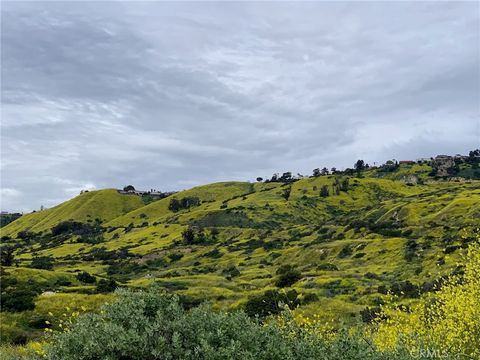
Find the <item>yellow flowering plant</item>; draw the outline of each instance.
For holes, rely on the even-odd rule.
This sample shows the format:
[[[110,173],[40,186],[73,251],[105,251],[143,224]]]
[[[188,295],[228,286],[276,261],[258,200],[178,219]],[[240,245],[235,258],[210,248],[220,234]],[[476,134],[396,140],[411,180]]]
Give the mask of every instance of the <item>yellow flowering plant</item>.
[[[412,306],[408,312],[388,307],[384,309],[387,320],[378,323],[372,334],[375,345],[381,350],[392,350],[400,346],[404,346],[412,353],[416,353],[428,351],[441,356],[467,356],[473,358],[480,358],[480,234],[477,230],[476,240],[469,245],[463,266],[464,270],[461,274],[451,275],[438,292],[424,297],[421,302]]]

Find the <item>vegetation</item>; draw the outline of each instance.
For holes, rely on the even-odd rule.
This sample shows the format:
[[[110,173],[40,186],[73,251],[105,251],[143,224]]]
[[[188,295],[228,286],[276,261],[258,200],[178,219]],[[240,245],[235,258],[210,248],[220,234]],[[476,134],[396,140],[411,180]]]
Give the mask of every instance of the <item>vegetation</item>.
[[[291,316],[304,327],[315,317],[316,325],[332,324],[327,334],[341,334],[343,328],[361,333],[361,326],[372,326],[372,345],[391,353],[397,345],[409,352],[415,347],[399,340],[401,334],[427,332],[402,320],[410,314],[422,319],[428,316],[420,310],[438,302],[456,275],[456,287],[466,282],[467,266],[461,254],[476,241],[475,233],[480,215],[480,183],[475,174],[478,169],[477,154],[453,161],[458,167],[454,175],[432,174],[432,162],[408,163],[388,162],[378,167],[358,164],[346,170],[320,168],[310,177],[294,176],[288,172],[255,182],[225,182],[196,187],[147,203],[138,195],[109,190],[86,192],[56,207],[22,216],[2,228],[1,250],[2,307],[1,342],[19,344],[43,339],[45,323],[63,317],[65,305],[77,310],[82,306],[95,313],[103,302],[111,302],[116,288],[143,289],[154,283],[169,293],[175,293],[184,308],[195,308],[204,301],[212,305],[212,317],[244,311],[250,317],[249,322],[264,321],[269,324],[287,308],[291,310]],[[448,324],[458,324],[457,332],[450,330],[457,337],[470,330],[453,316]],[[476,343],[462,343],[446,342],[469,353]],[[458,312],[466,319],[479,315],[459,308]],[[367,344],[361,337],[354,337],[353,343]],[[322,189],[328,189],[328,196],[322,196]]]
[[[97,314],[73,315],[69,320],[62,322],[62,331],[52,331],[47,344],[32,344],[29,351],[20,357],[30,359],[140,359],[274,359],[343,359],[407,359],[401,355],[375,352],[368,344],[360,339],[344,334],[332,341],[326,341],[303,329],[287,317],[283,317],[282,321],[263,324],[241,312],[226,313],[212,311],[206,304],[186,311],[181,305],[177,296],[158,292],[158,288],[152,290],[135,292],[124,290],[118,292],[119,300],[113,304],[104,306],[102,312]]]

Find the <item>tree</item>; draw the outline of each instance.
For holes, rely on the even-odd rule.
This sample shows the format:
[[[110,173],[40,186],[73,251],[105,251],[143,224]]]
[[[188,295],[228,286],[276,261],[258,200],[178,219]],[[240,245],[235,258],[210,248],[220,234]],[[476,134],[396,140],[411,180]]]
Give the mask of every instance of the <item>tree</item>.
[[[10,266],[13,264],[14,258],[14,249],[13,247],[9,247],[5,246],[0,248],[0,264],[3,266]]]
[[[219,230],[215,227],[214,227],[210,229],[210,234],[213,239],[215,239],[219,234]]]
[[[279,276],[275,284],[278,287],[289,287],[301,279],[301,272],[295,269],[293,266],[289,265],[285,265],[281,267],[277,270],[277,274],[279,274]]]
[[[50,256],[43,256],[41,257],[36,257],[32,258],[31,264],[30,267],[32,268],[48,270],[52,270],[54,265],[54,258]]]
[[[77,279],[82,282],[85,283],[95,283],[96,281],[96,277],[92,275],[85,271],[81,272],[82,273],[77,274]]]
[[[342,180],[340,184],[340,190],[346,192],[348,191],[349,187],[349,178],[346,178]]]
[[[313,177],[317,177],[320,176],[321,173],[319,168],[317,168],[313,170],[313,174],[312,175]]]
[[[170,203],[169,204],[169,210],[174,211],[172,212],[177,212],[181,210],[188,209],[191,207],[199,206],[200,204],[200,199],[197,197],[186,197],[179,200],[175,198],[171,199]]]
[[[133,185],[128,185],[124,187],[123,190],[126,191],[135,191],[135,189]]]
[[[288,201],[289,198],[291,193],[291,186],[287,186],[289,187],[285,188],[282,194],[282,197],[286,200]]]
[[[193,244],[195,241],[195,232],[193,228],[189,226],[189,227],[182,232],[182,237],[183,241],[187,244]]]
[[[35,307],[35,303],[34,301],[37,293],[25,287],[16,287],[12,288],[9,288],[5,290],[2,289],[0,298],[2,311],[20,312],[29,310],[33,310]]]
[[[281,177],[278,179],[279,181],[284,183],[288,183],[292,182],[293,178],[292,177],[292,173],[290,172],[284,172]]]
[[[257,177],[256,180],[258,182],[262,182],[263,180],[263,178],[261,177]]]
[[[329,174],[329,172],[327,168],[325,166],[321,171],[321,175],[322,175],[324,176]]]
[[[255,296],[249,298],[244,307],[245,312],[251,317],[257,317],[263,318],[268,316],[280,314],[284,309],[285,304],[292,310],[300,304],[298,297],[298,293],[293,289],[285,293],[274,290],[267,290],[263,294]]]
[[[99,293],[106,293],[115,291],[115,290],[118,286],[118,285],[115,280],[111,279],[101,279],[98,283],[96,288],[96,292]]]
[[[354,167],[358,174],[359,173],[364,170],[365,170],[365,164],[364,160],[357,160],[357,161],[354,166]]]
[[[337,171],[336,167],[332,167],[331,169],[331,173],[334,174],[338,173],[337,172]]]
[[[320,190],[320,196],[323,197],[328,197],[329,195],[329,190],[327,185],[323,185]]]

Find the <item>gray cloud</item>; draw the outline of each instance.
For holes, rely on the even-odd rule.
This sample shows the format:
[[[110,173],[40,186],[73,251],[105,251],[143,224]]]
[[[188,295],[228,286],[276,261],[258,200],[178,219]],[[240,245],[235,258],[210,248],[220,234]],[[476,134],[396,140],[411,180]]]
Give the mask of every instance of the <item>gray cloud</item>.
[[[254,3],[76,2],[4,2],[2,12],[2,210],[26,210],[53,205],[72,196],[85,188],[119,187],[131,182],[139,188],[180,189],[203,183],[222,180],[245,180],[283,170],[306,173],[319,166],[348,167],[359,156],[370,162],[395,158],[411,158],[466,151],[480,145],[479,88],[480,33],[479,4],[474,2],[394,2]]]

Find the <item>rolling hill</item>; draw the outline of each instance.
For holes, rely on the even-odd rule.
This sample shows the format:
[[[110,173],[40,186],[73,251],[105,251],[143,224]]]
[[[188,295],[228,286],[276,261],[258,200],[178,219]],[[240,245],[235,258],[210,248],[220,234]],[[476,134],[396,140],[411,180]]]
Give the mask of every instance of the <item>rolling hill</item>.
[[[51,209],[25,215],[2,228],[2,246],[13,251],[13,261],[2,268],[3,277],[22,283],[32,281],[39,289],[35,310],[7,314],[3,325],[3,341],[13,341],[22,335],[28,338],[38,335],[31,319],[59,313],[65,304],[78,308],[82,303],[94,308],[108,297],[97,287],[102,282],[115,281],[119,286],[142,287],[155,283],[169,291],[177,292],[190,307],[205,300],[222,309],[250,308],[262,314],[261,303],[268,291],[289,294],[299,314],[318,314],[325,319],[336,319],[338,325],[360,322],[362,310],[383,304],[391,292],[398,296],[398,303],[411,304],[424,292],[434,291],[444,276],[462,270],[458,265],[459,255],[472,239],[471,233],[480,225],[480,181],[473,179],[443,179],[432,177],[432,167],[427,164],[401,164],[393,169],[371,168],[362,171],[265,182],[225,182],[196,187],[147,204],[141,196],[121,194],[111,189],[84,193]],[[78,275],[84,271],[95,278],[87,283]]]

